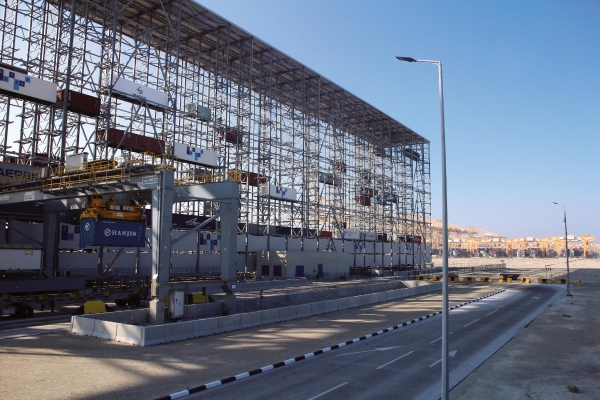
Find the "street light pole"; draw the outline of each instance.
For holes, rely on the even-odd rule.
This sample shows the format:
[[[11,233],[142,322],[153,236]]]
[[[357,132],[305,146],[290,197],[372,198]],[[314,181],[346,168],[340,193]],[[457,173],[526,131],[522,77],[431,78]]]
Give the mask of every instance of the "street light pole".
[[[553,202],[551,203],[558,205],[562,205],[564,209],[564,214],[565,236],[566,255],[567,275],[567,296],[573,296],[570,292],[570,279],[569,258],[568,239],[567,226],[566,207],[567,206],[561,203]]]
[[[437,65],[439,74],[440,113],[441,119],[440,123],[441,131],[441,151],[442,173],[442,237],[443,251],[442,255],[443,269],[442,294],[443,299],[442,310],[442,373],[441,400],[448,400],[449,396],[449,380],[448,357],[448,312],[449,308],[448,299],[448,229],[447,206],[446,152],[445,147],[445,132],[444,109],[443,91],[442,64],[440,61],[430,60],[420,60],[409,57],[402,57],[398,56],[397,59],[406,62],[423,62]]]

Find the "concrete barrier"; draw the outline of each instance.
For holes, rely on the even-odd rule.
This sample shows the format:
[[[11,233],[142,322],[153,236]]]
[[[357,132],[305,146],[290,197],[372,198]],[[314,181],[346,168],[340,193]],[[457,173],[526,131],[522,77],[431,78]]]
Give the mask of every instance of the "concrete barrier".
[[[194,338],[193,321],[187,321],[183,322],[178,322],[165,325],[164,333],[166,342],[171,342],[185,340],[189,339]]]
[[[326,308],[325,303],[326,302],[316,302],[314,303],[310,303],[311,307],[311,315],[317,315],[325,313]]]
[[[93,336],[95,319],[88,318],[83,316],[73,316],[71,324],[71,332],[73,333],[80,334],[88,336]]]
[[[285,307],[280,309],[280,319],[283,323],[283,321],[288,321],[297,319],[296,308],[296,306],[292,306],[288,307]]]
[[[149,311],[146,307],[146,309],[141,309],[131,310],[129,313],[129,324],[137,324],[148,323],[149,319]]]
[[[210,318],[206,319],[193,321],[193,327],[194,337],[198,337],[209,336],[214,334],[219,333],[219,321],[218,323],[219,318]]]
[[[262,325],[264,325],[274,323],[281,322],[280,315],[280,310],[281,309],[277,308],[276,309],[266,310],[261,311],[261,317]]]
[[[110,340],[114,340],[116,336],[117,330],[117,324],[119,323],[109,321],[95,320],[93,336],[96,337]]]
[[[296,314],[298,319],[308,317],[312,315],[312,307],[310,303],[306,304],[301,304],[296,306]]]
[[[149,346],[161,344],[166,342],[165,335],[165,328],[164,330],[165,325],[158,325],[154,326],[145,326],[142,332],[142,337],[139,345],[145,347]]]
[[[219,333],[222,333],[241,329],[241,317],[238,313],[237,315],[233,315],[221,317],[217,317],[218,321]]]
[[[338,299],[334,299],[336,300],[329,300],[324,302],[325,304],[325,313],[328,313],[338,311]]]
[[[346,287],[344,288],[338,288],[337,290],[338,294],[337,294],[339,298],[343,298],[348,296],[348,288]]]
[[[389,300],[390,299],[390,295],[389,291],[385,291],[383,292],[379,292],[378,295],[378,302],[385,302]]]
[[[261,311],[255,311],[257,312],[253,312],[240,314],[241,321],[241,325],[242,329],[244,329],[258,326],[262,325],[262,315]]]
[[[378,293],[372,293],[368,295],[369,297],[368,304],[375,304],[379,302],[379,297]]]
[[[337,307],[339,311],[344,310],[349,308],[349,300],[346,296],[346,298],[341,298],[337,300]]]
[[[140,345],[142,338],[142,333],[143,327],[133,325],[125,324],[118,324],[116,331],[116,336],[114,340],[119,342],[128,343],[136,345]]]
[[[369,304],[370,296],[369,294],[365,294],[363,295],[357,296],[359,302],[359,306],[364,306]]]
[[[358,296],[354,296],[356,297],[351,297],[347,298],[348,302],[348,307],[346,308],[356,308],[360,306],[360,300]]]

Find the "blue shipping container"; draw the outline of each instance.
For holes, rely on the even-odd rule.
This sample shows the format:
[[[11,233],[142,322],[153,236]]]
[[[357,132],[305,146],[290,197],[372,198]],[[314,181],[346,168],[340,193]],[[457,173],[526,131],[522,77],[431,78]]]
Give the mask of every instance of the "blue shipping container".
[[[144,222],[116,220],[85,218],[80,220],[80,247],[101,245],[108,246],[144,247],[145,241],[145,227]]]

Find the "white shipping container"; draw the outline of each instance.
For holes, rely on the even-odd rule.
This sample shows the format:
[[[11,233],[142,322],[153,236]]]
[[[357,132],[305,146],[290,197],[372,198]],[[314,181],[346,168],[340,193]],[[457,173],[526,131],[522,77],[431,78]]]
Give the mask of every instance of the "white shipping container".
[[[376,241],[378,236],[377,237],[377,233],[373,232],[364,232],[363,237],[364,235],[364,240],[369,241]]]
[[[211,109],[207,107],[205,107],[197,103],[191,103],[185,105],[185,111],[190,114],[198,118],[206,121],[210,121],[212,120],[211,115]]]
[[[360,238],[360,232],[359,230],[351,229],[344,229],[344,239],[349,240],[359,240]]]
[[[78,154],[67,155],[65,159],[65,172],[70,172],[84,170],[85,166],[84,164],[88,162],[88,153],[76,153]]]
[[[45,104],[56,104],[58,87],[55,83],[32,77],[23,73],[4,66],[0,66],[0,93],[6,94],[10,96],[33,101]]]
[[[212,167],[218,167],[218,162],[217,153],[208,149],[204,149],[194,146],[182,144],[183,143],[174,142],[173,148],[173,152],[174,156],[180,160],[201,165]]]
[[[281,200],[288,201],[297,201],[297,193],[295,189],[291,188],[282,187],[282,186],[271,185],[265,186],[260,187],[259,191],[259,195],[265,197],[269,197]]]
[[[123,78],[122,77],[117,80],[114,75],[112,79],[113,87],[113,93],[118,94],[133,101],[137,101],[145,99],[149,105],[161,108],[168,108],[168,98],[167,94],[156,89],[151,88]]]
[[[8,271],[25,270],[40,270],[42,261],[42,251],[38,249],[0,249],[0,258],[2,262],[0,269]]]

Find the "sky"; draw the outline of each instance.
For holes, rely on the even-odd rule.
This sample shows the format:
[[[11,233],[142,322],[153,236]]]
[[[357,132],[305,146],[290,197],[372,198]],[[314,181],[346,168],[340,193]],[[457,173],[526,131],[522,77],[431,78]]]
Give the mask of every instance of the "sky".
[[[429,64],[399,62],[395,55],[442,61],[443,68],[447,170],[448,218],[451,224],[476,227],[512,238],[528,236],[541,237],[564,235],[563,208],[552,201],[567,205],[568,233],[578,236],[589,234],[600,238],[600,1],[596,0],[453,0],[196,0],[202,5],[346,89],[431,141],[432,219],[442,219],[442,197],[439,96],[437,66]]]

